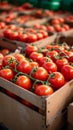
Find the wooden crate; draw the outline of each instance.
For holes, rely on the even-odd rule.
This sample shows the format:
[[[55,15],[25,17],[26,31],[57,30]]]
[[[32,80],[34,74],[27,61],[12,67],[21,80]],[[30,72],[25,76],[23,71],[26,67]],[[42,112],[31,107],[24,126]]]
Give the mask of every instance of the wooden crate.
[[[57,130],[58,126],[62,126],[63,125],[59,125],[60,121],[62,122],[60,117],[56,123],[56,120],[55,120],[58,116],[59,113],[63,113],[62,112],[67,106],[70,101],[71,103],[71,101],[73,97],[73,80],[72,80],[65,85],[60,89],[55,92],[51,96],[43,97],[38,96],[33,93],[18,86],[13,83],[6,80],[2,78],[0,78],[0,86],[5,89],[8,90],[18,96],[27,101],[31,103],[38,108],[38,111],[28,108],[17,101],[9,97],[1,92],[0,93],[0,121],[2,120],[7,125],[11,128],[12,126],[12,130],[17,130],[15,129],[22,130],[35,130],[33,129],[38,130]],[[63,117],[62,115],[61,117]],[[59,124],[56,124],[57,123]]]
[[[0,46],[4,48],[11,49],[9,50],[13,51],[19,47],[19,46],[23,48],[24,48],[28,45],[30,44],[28,43],[26,43],[18,41],[14,41],[3,38],[1,39],[0,37]],[[41,40],[37,41],[33,43],[29,43],[32,44],[38,47],[38,48],[43,47],[54,42],[56,38],[57,34],[53,34],[48,37]]]

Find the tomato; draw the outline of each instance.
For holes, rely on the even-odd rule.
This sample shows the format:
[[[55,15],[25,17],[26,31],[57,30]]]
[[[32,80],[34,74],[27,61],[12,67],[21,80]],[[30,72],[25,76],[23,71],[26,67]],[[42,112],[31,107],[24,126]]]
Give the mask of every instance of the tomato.
[[[35,28],[39,29],[40,28],[40,24],[35,24],[34,27]]]
[[[33,33],[29,34],[28,35],[27,43],[31,43],[37,41],[37,35],[35,34],[31,34]]]
[[[60,21],[56,18],[54,19],[52,19],[51,22],[53,24],[60,24]]]
[[[37,40],[39,40],[43,39],[43,34],[39,32],[35,35],[37,35]]]
[[[3,29],[6,27],[6,24],[3,22],[0,22],[0,26],[2,30]]]
[[[64,19],[60,17],[58,19],[60,23],[64,23]]]
[[[31,63],[30,61],[30,64],[32,68],[32,69],[40,66],[39,65],[37,62],[32,61]]]
[[[45,85],[40,85],[38,86],[37,86],[34,92],[36,95],[41,96],[48,96],[52,94],[53,94],[54,91],[52,87]]]
[[[54,25],[55,30],[58,32],[60,32],[61,28],[60,24],[55,24],[57,25]]]
[[[26,33],[22,33],[18,35],[18,40],[23,42],[27,42],[28,35]]]
[[[66,29],[64,30],[69,30],[70,29],[69,25],[65,24],[64,23],[62,27]]]
[[[51,84],[51,85],[55,90],[61,88],[65,83],[65,79],[63,75],[59,72],[53,72],[51,77],[50,77],[49,81]]]
[[[10,69],[3,69],[1,70],[0,71],[0,77],[2,77],[10,81],[13,79],[14,75],[13,71]]]
[[[0,63],[2,63],[4,57],[2,53],[0,53]]]
[[[47,80],[48,76],[48,74],[47,70],[42,67],[38,67],[35,71],[36,72],[33,72],[32,76],[36,79],[43,80],[43,81]]]
[[[32,86],[31,80],[26,76],[22,75],[18,77],[16,81],[16,84],[25,89],[30,90],[31,88],[31,84]]]
[[[50,57],[54,62],[56,60],[55,57],[56,56],[58,55],[58,52],[54,50],[50,51],[49,50],[46,54],[46,56]]]
[[[1,52],[4,56],[8,54],[10,52],[9,49],[3,49]]]
[[[30,74],[30,73],[32,69],[31,65],[30,64],[27,60],[21,60],[18,65],[17,68],[18,71],[25,73]]]
[[[47,29],[49,32],[55,32],[55,30],[53,26],[49,25],[48,24]]]
[[[73,62],[73,52],[71,51],[64,50],[64,52],[68,57],[69,62]]]
[[[20,54],[15,54],[14,56],[19,63],[20,61],[26,59],[24,55],[19,53]]]
[[[3,66],[5,66],[9,65],[9,66],[14,68],[16,63],[15,58],[14,56],[10,55],[6,55],[3,59],[3,63],[2,61]]]
[[[32,7],[30,3],[26,2],[28,3],[25,3],[21,6],[25,9],[31,9],[31,7]]]
[[[9,36],[12,32],[12,30],[10,29],[6,29],[6,31],[5,29],[3,33],[4,37],[9,38]]]
[[[45,25],[42,25],[41,24],[40,29],[45,30],[47,30],[47,27]]]
[[[43,55],[44,54],[36,52],[32,52],[29,57],[31,58],[29,59],[33,59],[31,60],[38,62],[39,64],[41,57],[42,59]]]
[[[44,38],[48,37],[49,36],[48,32],[44,30],[41,30],[38,32],[42,33]]]
[[[15,30],[17,29],[16,25],[10,24],[8,27],[8,29]]]
[[[38,50],[38,48],[37,47],[32,45],[28,45],[28,47],[27,45],[25,51],[26,55],[30,56],[29,55],[33,52],[37,52]]]
[[[69,81],[69,80],[73,79],[73,67],[70,65],[64,65],[61,70],[61,73],[64,75],[65,79]]]
[[[9,39],[12,40],[17,40],[18,38],[18,32],[16,31],[12,31],[9,35]]]
[[[61,58],[56,60],[56,64],[58,68],[59,72],[63,66],[69,64],[68,60],[65,58]]]
[[[48,73],[57,71],[57,67],[55,63],[53,62],[44,62],[46,63],[42,64],[42,68],[43,66],[48,72]]]
[[[47,57],[42,57],[39,62],[39,64],[40,66],[46,62],[53,62],[51,58]]]

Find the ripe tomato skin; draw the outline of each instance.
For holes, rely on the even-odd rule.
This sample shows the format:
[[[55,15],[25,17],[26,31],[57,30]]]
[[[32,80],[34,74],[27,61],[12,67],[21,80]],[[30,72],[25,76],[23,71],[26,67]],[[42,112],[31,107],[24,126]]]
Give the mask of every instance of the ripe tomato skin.
[[[60,58],[62,59],[57,59],[56,62],[55,62],[57,66],[59,71],[61,71],[61,68],[65,65],[69,64],[68,60],[65,58]]]
[[[67,81],[71,80],[72,78],[73,80],[73,67],[70,65],[64,65],[61,70],[61,72],[64,76]]]
[[[22,33],[18,35],[18,40],[23,42],[27,42],[28,35],[26,34],[22,34]]]
[[[7,49],[3,49],[1,52],[4,56],[8,54],[10,51]]]
[[[21,60],[18,66],[17,65],[17,70],[24,73],[30,74],[30,73],[32,69],[32,68],[30,64],[27,60]]]
[[[43,63],[44,64],[46,62],[53,62],[51,58],[47,57],[42,57],[39,62],[39,64],[41,67]]]
[[[54,88],[52,89],[56,89],[54,90],[61,88],[65,83],[65,79],[63,75],[59,72],[53,72],[54,76],[55,77],[51,77],[49,80],[49,82],[50,82],[52,87]]]
[[[32,68],[32,69],[40,66],[39,65],[37,62],[32,61],[31,63],[30,61],[30,64]]]
[[[41,58],[45,55],[41,54],[43,53],[33,52],[30,54],[30,60],[31,58],[34,62],[35,61],[39,63]]]
[[[31,43],[37,41],[37,35],[35,34],[28,34],[28,36],[27,43]]]
[[[36,87],[34,93],[39,96],[47,96],[53,94],[54,91],[52,87],[45,85],[40,85]]]
[[[3,59],[2,65],[5,66],[9,65],[10,67],[14,68],[16,63],[15,58],[14,56],[10,55],[6,55]],[[13,60],[13,62],[9,64],[10,59],[11,60]]]
[[[10,69],[1,69],[0,72],[0,77],[2,77],[10,81],[13,79],[14,75],[13,71]]]
[[[18,77],[16,81],[16,84],[25,89],[30,90],[31,88],[31,84],[32,86],[31,80],[26,76],[22,75]]]
[[[9,38],[9,36],[12,32],[12,30],[10,29],[6,29],[3,33],[4,37]]]
[[[47,80],[48,76],[48,74],[47,70],[42,67],[38,67],[36,71],[37,72],[35,72],[31,75],[36,79],[43,80],[43,81]]]
[[[46,56],[49,56],[54,62],[56,60],[55,57],[56,56],[58,55],[58,52],[54,50],[52,51],[48,51],[46,54]]]
[[[52,72],[56,72],[57,71],[57,67],[55,63],[53,62],[46,62],[41,66],[44,67],[48,72],[48,73]]]
[[[27,59],[21,54],[15,54],[14,56],[19,63],[21,60]]]
[[[28,55],[28,56],[33,52],[37,52],[38,50],[38,48],[36,46],[28,45],[25,50],[26,55]]]

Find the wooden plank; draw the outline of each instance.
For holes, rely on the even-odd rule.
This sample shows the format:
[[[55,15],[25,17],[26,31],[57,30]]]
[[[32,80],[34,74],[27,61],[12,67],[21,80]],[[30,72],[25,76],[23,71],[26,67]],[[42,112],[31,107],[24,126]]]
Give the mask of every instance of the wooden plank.
[[[65,84],[62,88],[58,90],[53,94],[50,96],[46,98],[46,125],[47,125],[52,121],[50,120],[54,120],[52,119],[55,118],[59,112],[60,112],[64,109],[65,109],[67,105],[73,98],[73,80],[71,80],[71,81]]]
[[[13,51],[17,48],[17,44],[15,43],[10,43],[7,41],[3,41],[5,40],[0,39],[0,46],[4,48],[6,48],[12,51]]]
[[[55,119],[48,125],[47,130],[63,130],[64,126],[67,127],[65,126],[66,122],[66,111],[62,112],[64,113],[59,113]],[[65,129],[64,128],[64,130],[65,130]]]
[[[68,122],[73,125],[73,103],[70,103],[68,107]]]
[[[0,86],[3,87],[4,89],[8,90],[13,93],[16,94],[18,96],[33,104],[34,105],[40,108],[40,109],[45,110],[45,98],[44,97],[40,97],[40,96],[35,95],[35,94],[29,91],[22,88],[17,85],[9,81],[2,78],[0,78]],[[44,103],[42,104],[43,101]],[[44,105],[43,104],[44,104]],[[43,106],[42,106],[43,105]]]
[[[0,92],[0,122],[2,122],[11,130],[46,130],[45,123],[45,119],[44,119],[45,117],[40,114],[37,112],[36,112],[22,104],[8,96]]]

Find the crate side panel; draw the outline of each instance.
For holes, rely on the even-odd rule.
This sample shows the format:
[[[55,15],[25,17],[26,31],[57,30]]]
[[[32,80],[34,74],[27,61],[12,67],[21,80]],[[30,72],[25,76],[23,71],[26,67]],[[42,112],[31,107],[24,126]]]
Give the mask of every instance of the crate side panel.
[[[45,105],[43,108],[42,105],[42,101],[45,100],[41,97],[36,95],[29,91],[24,89],[13,83],[9,81],[2,78],[0,78],[0,86],[5,89],[10,91],[11,92],[22,98],[36,106],[44,110],[45,109]]]
[[[56,117],[58,113],[64,110],[69,102],[72,100],[73,94],[72,92],[73,88],[73,80],[71,81],[65,85],[60,89],[58,90],[52,95],[47,98],[46,99],[46,125],[48,125],[52,119]]]
[[[73,103],[71,103],[68,107],[68,122],[73,125]]]
[[[0,92],[0,122],[2,122],[9,128],[11,129],[9,130],[41,130],[41,129],[44,130],[45,130],[44,128],[42,129],[42,127],[44,124],[43,116],[40,114],[27,107],[23,105],[17,101],[13,99],[5,94]]]

